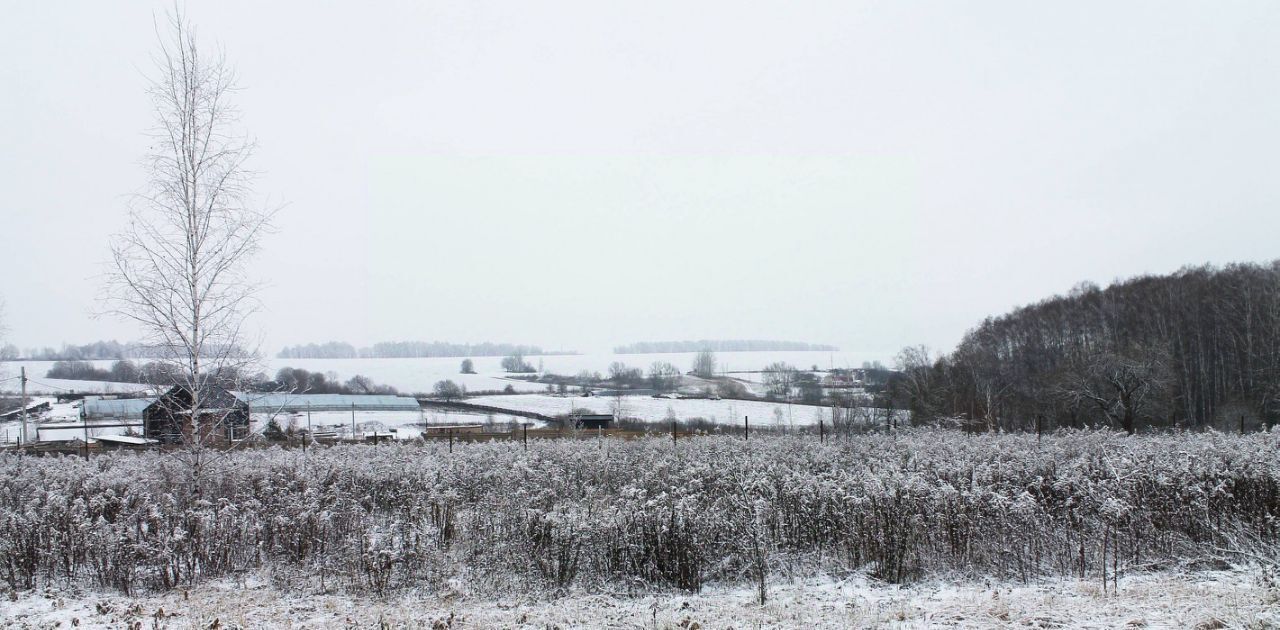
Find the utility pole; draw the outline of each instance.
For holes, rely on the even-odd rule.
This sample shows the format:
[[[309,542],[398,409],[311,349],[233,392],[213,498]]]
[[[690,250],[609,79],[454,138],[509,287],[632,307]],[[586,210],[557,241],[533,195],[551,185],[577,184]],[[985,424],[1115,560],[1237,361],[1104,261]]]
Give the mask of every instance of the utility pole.
[[[21,403],[22,407],[21,414],[21,433],[19,441],[20,446],[25,446],[28,441],[28,426],[27,403],[27,378],[25,374],[25,366],[22,366],[20,371],[21,393]]]
[[[820,444],[825,441],[825,434],[824,423],[822,419],[820,419],[819,422]]]
[[[528,422],[522,423],[523,433],[523,442],[524,450],[527,451],[528,449],[527,435],[528,431]]]
[[[749,416],[744,416],[744,440],[749,440]]]
[[[672,420],[672,431],[673,445],[677,444],[677,422],[674,420]]]

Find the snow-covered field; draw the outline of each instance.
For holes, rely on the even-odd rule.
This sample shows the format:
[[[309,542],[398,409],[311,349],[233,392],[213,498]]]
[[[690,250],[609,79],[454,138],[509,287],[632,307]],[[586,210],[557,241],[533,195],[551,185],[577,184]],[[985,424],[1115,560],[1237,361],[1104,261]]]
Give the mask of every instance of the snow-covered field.
[[[48,366],[38,370],[35,362],[27,362],[29,380],[27,389],[28,395],[72,393],[124,394],[152,389],[149,385],[142,384],[45,378]],[[0,392],[14,394],[20,392],[20,384],[16,378],[0,385]]]
[[[462,357],[452,358],[360,359],[267,359],[261,369],[270,375],[287,366],[322,372],[335,372],[343,381],[357,374],[368,376],[378,383],[392,386],[403,392],[429,392],[435,383],[442,380],[452,380],[472,391],[504,390],[509,384],[517,392],[543,392],[547,386],[511,378],[501,368],[501,357],[473,357],[477,375],[459,374]],[[575,375],[584,370],[606,374],[610,364],[616,361],[646,370],[655,362],[669,362],[684,372],[691,369],[695,353],[671,353],[620,355],[609,353],[526,357],[528,362],[544,371],[565,375]],[[850,352],[736,352],[716,354],[720,371],[759,370],[773,362],[782,361],[801,368],[858,367],[865,360],[885,360],[881,354]],[[135,384],[110,384],[82,381],[64,381],[43,378],[54,362],[47,361],[10,362],[4,368],[15,375],[19,366],[26,366],[29,378],[51,384],[50,390],[71,389],[78,391],[103,392],[108,386],[114,392],[122,392],[141,387]],[[92,361],[97,368],[109,368],[113,361]],[[758,380],[751,375],[733,375],[748,380]],[[2,384],[7,388],[15,382]]]
[[[493,415],[427,408],[420,413],[397,411],[358,411],[354,413],[347,411],[311,412],[310,425],[314,431],[332,431],[341,435],[351,435],[353,419],[357,432],[385,431],[391,429],[420,428],[424,423],[428,426],[437,425],[486,424],[492,418],[493,422],[503,424],[513,421],[530,423],[530,419],[498,414]],[[308,426],[308,414],[304,413],[280,413],[275,417],[282,428],[286,428],[292,424],[295,428],[304,429]],[[270,416],[266,414],[254,414],[254,429],[260,431],[266,424]],[[405,431],[406,435],[416,436],[418,431]]]
[[[559,599],[524,596],[489,598],[472,596],[463,588],[434,592],[416,592],[389,599],[331,594],[296,595],[275,591],[264,577],[250,576],[241,581],[222,580],[165,594],[130,598],[117,593],[50,590],[18,593],[0,603],[0,615],[11,628],[172,628],[581,628],[643,628],[688,630],[692,628],[1189,628],[1263,628],[1280,626],[1280,589],[1265,570],[1252,567],[1226,571],[1151,573],[1120,578],[1118,593],[1103,593],[1098,583],[1068,579],[998,584],[934,581],[903,588],[874,583],[861,576],[800,578],[771,586],[767,604],[760,606],[749,588],[707,587],[699,595],[675,592],[637,596],[578,589]]]
[[[390,385],[404,392],[429,392],[437,381],[448,379],[465,386],[469,391],[501,390],[510,385],[516,392],[544,392],[546,384],[530,383],[511,378],[501,370],[501,357],[474,357],[473,361],[478,375],[465,375],[458,373],[462,358],[363,359],[272,359],[268,361],[268,373],[273,373],[282,367],[288,366],[323,372],[333,371],[344,379],[356,374],[367,375],[376,382]],[[545,372],[573,376],[585,370],[607,375],[610,363],[619,362],[646,370],[655,362],[669,362],[684,372],[691,369],[695,353],[616,355],[609,353],[525,357],[529,363]],[[781,361],[804,367],[858,367],[863,360],[882,359],[879,355],[839,352],[739,352],[717,354],[719,370],[759,370],[771,363]],[[735,375],[752,380],[751,375]]]
[[[650,421],[661,421],[673,414],[679,419],[701,418],[724,424],[741,424],[745,415],[754,426],[779,426],[784,427],[817,425],[819,418],[829,424],[831,420],[831,409],[823,407],[757,401],[694,399],[665,399],[646,396],[625,396],[620,399],[607,396],[582,397],[578,396],[558,396],[543,394],[484,396],[470,398],[465,402],[513,410],[527,411],[553,416],[568,413],[575,408],[588,410],[593,413],[612,413],[619,402],[622,406],[622,415]]]
[[[356,411],[354,415],[348,411],[311,412],[310,425],[316,431],[333,431],[342,435],[351,435],[353,421],[358,432],[386,431],[390,429],[413,428],[400,433],[415,438],[421,425],[444,425],[531,422],[528,418],[498,414],[487,414],[427,408],[420,412],[390,411]],[[53,428],[49,425],[80,422],[80,401],[59,403],[52,397],[32,396],[30,404],[50,403],[51,408],[48,412],[34,413],[30,416],[28,429],[31,439],[50,440],[79,439],[85,435],[85,428]],[[282,429],[292,426],[304,430],[308,425],[308,414],[283,412],[275,416]],[[21,420],[0,422],[0,444],[14,443],[21,432]],[[132,428],[124,426],[95,427],[91,425],[88,430],[88,437],[125,434]],[[270,418],[270,414],[253,414],[253,429],[261,432]],[[141,430],[141,420],[136,420],[133,429],[136,433]],[[103,423],[117,425],[126,423],[105,420]]]

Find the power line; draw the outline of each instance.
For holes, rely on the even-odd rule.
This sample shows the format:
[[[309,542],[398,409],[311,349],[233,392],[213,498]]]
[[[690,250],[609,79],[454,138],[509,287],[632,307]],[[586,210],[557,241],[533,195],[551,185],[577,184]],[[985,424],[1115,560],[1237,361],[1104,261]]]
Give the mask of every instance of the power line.
[[[70,392],[74,392],[76,390],[73,388],[69,388],[57,386],[27,378],[28,382],[43,386]]]

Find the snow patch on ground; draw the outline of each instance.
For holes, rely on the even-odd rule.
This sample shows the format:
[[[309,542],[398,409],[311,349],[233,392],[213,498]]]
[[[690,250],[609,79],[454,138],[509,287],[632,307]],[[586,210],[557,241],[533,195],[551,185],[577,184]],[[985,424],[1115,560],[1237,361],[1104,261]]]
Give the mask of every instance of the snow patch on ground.
[[[331,431],[340,435],[350,435],[354,421],[357,431],[366,432],[408,428],[419,429],[432,426],[488,424],[491,419],[504,430],[513,422],[530,422],[527,418],[504,415],[500,413],[489,414],[429,408],[424,408],[421,412],[403,411],[336,411],[316,411],[310,413],[310,426],[315,432]],[[280,412],[274,416],[282,429],[292,426],[297,429],[307,429],[309,415],[305,412]],[[253,427],[255,431],[262,431],[273,414],[253,414]],[[413,431],[406,433],[416,436],[419,432]]]
[[[1103,593],[1100,584],[1069,579],[1048,580],[1026,585],[935,581],[903,588],[874,583],[859,575],[840,578],[824,576],[771,585],[768,603],[759,606],[752,588],[711,587],[701,593],[617,594],[579,590],[559,598],[524,597],[474,598],[452,589],[441,592],[415,592],[387,599],[331,594],[281,594],[261,580],[219,581],[169,593],[132,598],[105,592],[79,593],[54,589],[13,594],[0,603],[0,615],[11,628],[118,628],[140,623],[146,628],[273,627],[337,628],[368,627],[441,628],[724,628],[909,628],[954,627],[1110,628],[1175,627],[1181,628],[1270,627],[1280,623],[1280,590],[1258,568],[1192,573],[1167,572],[1122,577],[1118,593]]]
[[[618,403],[622,405],[623,416],[652,421],[663,421],[672,413],[679,419],[701,418],[724,424],[741,425],[744,416],[748,416],[753,427],[769,427],[816,426],[820,417],[830,427],[831,408],[804,405],[741,400],[681,399],[653,398],[649,396],[624,396],[619,399],[608,396],[558,396],[542,394],[520,395],[483,396],[465,399],[468,403],[513,410],[534,412],[550,416],[568,414],[572,408],[585,409],[593,413],[612,413]]]
[[[28,430],[30,439],[34,440],[37,435],[37,429],[45,424],[58,423],[77,423],[81,421],[81,401],[76,401],[61,403],[57,402],[56,398],[50,397],[32,396],[27,404],[31,406],[47,403],[51,408],[47,411],[32,413],[28,416]],[[16,442],[21,432],[22,419],[16,418],[6,422],[0,422],[0,444],[7,444]],[[92,429],[91,435],[115,435],[124,433],[125,429]],[[51,434],[58,432],[50,430]]]

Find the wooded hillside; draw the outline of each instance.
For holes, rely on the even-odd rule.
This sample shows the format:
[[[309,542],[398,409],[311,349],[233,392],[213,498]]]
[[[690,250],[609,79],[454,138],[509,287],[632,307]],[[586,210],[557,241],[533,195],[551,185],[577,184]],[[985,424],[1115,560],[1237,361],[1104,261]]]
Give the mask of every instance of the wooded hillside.
[[[899,358],[903,373],[897,390],[921,422],[955,416],[971,428],[1018,430],[1063,426],[1110,425],[1132,431],[1145,426],[1216,427],[1248,430],[1276,422],[1280,408],[1280,260],[1265,265],[1247,264],[1185,268],[1168,276],[1142,276],[1118,282],[1106,288],[1084,283],[1069,292],[985,321],[966,335],[955,351],[934,361],[923,348],[906,349]]]

